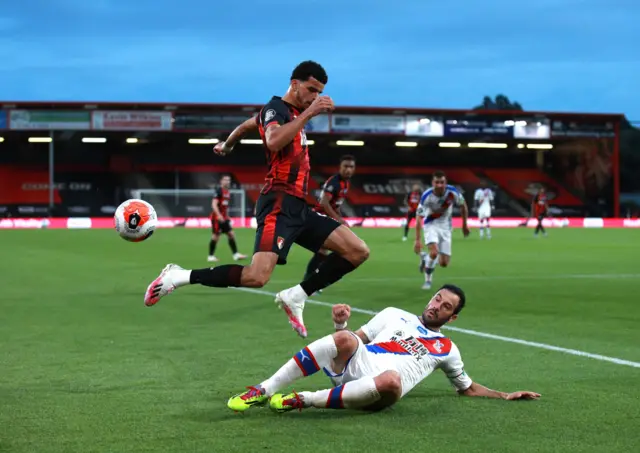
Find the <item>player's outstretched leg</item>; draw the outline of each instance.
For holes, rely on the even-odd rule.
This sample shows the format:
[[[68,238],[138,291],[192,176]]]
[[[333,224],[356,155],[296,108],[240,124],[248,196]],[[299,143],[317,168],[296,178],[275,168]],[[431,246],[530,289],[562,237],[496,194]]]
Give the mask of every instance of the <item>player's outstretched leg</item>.
[[[346,331],[342,331],[322,338],[311,343],[297,353],[288,361],[272,376],[258,385],[248,387],[248,391],[231,397],[228,402],[228,407],[235,411],[243,411],[256,404],[263,404],[274,394],[300,378],[313,375],[325,367],[330,367],[334,358],[344,364],[355,353],[359,344],[354,335]]]
[[[315,272],[298,285],[277,293],[275,302],[287,312],[290,322],[294,328],[302,337],[306,337],[307,332],[302,319],[302,313],[306,299],[315,293],[335,283],[361,265],[369,256],[369,250],[365,243],[352,232],[348,227],[341,225],[330,233],[321,247],[332,251],[321,264]]]
[[[268,281],[279,257],[273,252],[256,252],[249,266],[234,265],[223,265],[212,268],[189,270],[183,268],[175,264],[168,264],[154,281],[148,287],[145,293],[144,302],[147,306],[155,305],[161,298],[171,293],[180,287],[190,285],[198,284],[211,287],[244,287],[259,288],[264,286]]]
[[[333,388],[310,392],[291,393],[286,395],[280,394],[274,394],[270,400],[270,407],[273,411],[281,413],[310,407],[334,409],[351,409],[378,410],[390,406],[400,399],[402,392],[402,384],[400,376],[396,371],[388,370],[375,377],[367,376],[338,386]]]

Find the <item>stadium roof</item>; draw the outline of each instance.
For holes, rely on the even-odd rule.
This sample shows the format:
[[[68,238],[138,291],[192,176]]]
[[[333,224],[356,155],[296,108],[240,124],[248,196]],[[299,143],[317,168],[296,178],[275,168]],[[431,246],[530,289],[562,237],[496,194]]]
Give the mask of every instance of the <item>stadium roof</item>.
[[[150,110],[214,112],[222,110],[252,112],[258,111],[263,105],[250,104],[182,103],[158,102],[153,103],[139,102],[115,102],[93,101],[76,102],[56,101],[0,101],[0,108],[5,109],[73,110]],[[597,120],[621,121],[625,114],[617,113],[549,112],[529,111],[477,110],[389,107],[343,106],[337,106],[334,113],[393,114],[455,115],[500,115],[507,116],[511,115],[542,116],[561,119],[579,118]]]

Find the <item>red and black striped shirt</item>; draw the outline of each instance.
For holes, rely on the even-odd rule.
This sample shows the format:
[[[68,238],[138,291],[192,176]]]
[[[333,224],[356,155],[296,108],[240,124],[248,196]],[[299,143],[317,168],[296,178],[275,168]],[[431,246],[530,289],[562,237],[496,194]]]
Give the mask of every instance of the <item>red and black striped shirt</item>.
[[[533,204],[534,215],[537,216],[546,215],[547,211],[547,205],[548,199],[546,194],[538,193],[534,197],[532,204]]]
[[[218,220],[226,220],[228,217],[228,211],[230,203],[230,194],[229,190],[221,187],[214,189],[213,199],[218,200],[218,208],[223,218]],[[214,211],[212,209],[211,218],[213,219],[217,217]]]
[[[345,199],[350,187],[350,181],[341,177],[340,174],[336,174],[327,179],[322,189],[322,193],[315,210],[320,213],[328,215],[325,211],[320,202],[321,198],[324,193],[330,194],[331,198],[329,202],[330,206],[339,214],[341,214],[340,209]]]
[[[413,191],[408,194],[407,198],[407,202],[409,210],[410,211],[417,211],[420,201],[421,196],[422,194],[418,191]]]
[[[310,171],[310,166],[306,134],[302,129],[290,143],[286,145],[283,149],[272,151],[266,147],[266,131],[271,124],[283,125],[294,120],[301,113],[297,108],[278,97],[274,96],[269,103],[264,106],[257,118],[261,138],[265,147],[268,167],[268,172],[265,179],[265,184],[261,193],[266,194],[272,191],[280,191],[305,200],[308,190],[308,183]]]

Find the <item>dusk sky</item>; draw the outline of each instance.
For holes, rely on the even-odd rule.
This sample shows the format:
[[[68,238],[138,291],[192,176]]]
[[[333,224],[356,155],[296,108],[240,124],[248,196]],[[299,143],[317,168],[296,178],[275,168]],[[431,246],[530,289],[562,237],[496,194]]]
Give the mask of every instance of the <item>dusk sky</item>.
[[[443,108],[470,108],[480,103],[484,95],[505,94],[529,110],[575,111],[623,113],[631,120],[640,121],[640,0],[506,0],[435,2],[431,0],[380,1],[372,0],[268,0],[211,0],[24,0],[4,3],[0,12],[0,100],[145,101],[237,103],[264,103],[274,94],[284,94],[292,68],[301,60],[314,59],[324,65],[330,76],[326,91],[338,105],[393,106]]]

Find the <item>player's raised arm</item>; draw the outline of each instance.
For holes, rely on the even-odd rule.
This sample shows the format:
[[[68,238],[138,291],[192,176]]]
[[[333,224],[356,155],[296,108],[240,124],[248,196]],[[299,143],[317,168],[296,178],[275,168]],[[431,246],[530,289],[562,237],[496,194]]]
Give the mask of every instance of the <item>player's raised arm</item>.
[[[337,332],[347,330],[348,320],[351,314],[351,307],[346,304],[337,304],[332,307],[332,317],[336,331]],[[366,334],[365,334],[361,328],[354,333],[361,339],[364,344],[368,344],[370,341]]]
[[[354,332],[362,341],[365,345],[369,343],[387,327],[390,319],[393,319],[395,313],[397,317],[397,308],[389,307],[378,313],[359,329]],[[337,304],[332,307],[332,317],[336,331],[347,330],[347,322],[351,313],[351,306],[344,304]]]
[[[295,137],[313,117],[319,114],[328,112],[333,110],[334,104],[330,97],[326,96],[318,96],[308,108],[292,121],[288,122],[281,121],[277,121],[278,112],[273,111],[274,117],[270,118],[271,113],[267,109],[263,121],[265,133],[266,146],[272,151],[277,151],[283,148],[295,138]]]
[[[214,147],[214,151],[216,154],[223,155],[229,154],[235,146],[242,138],[250,133],[258,130],[257,116],[248,119],[235,128],[229,136],[226,141],[219,143]]]

